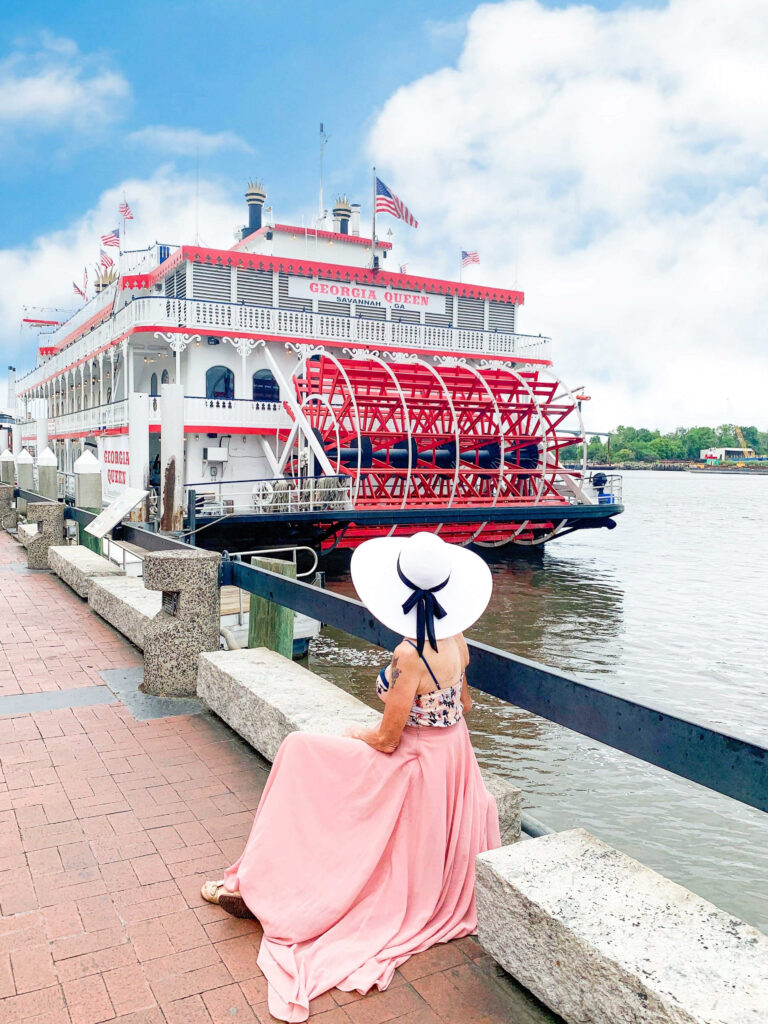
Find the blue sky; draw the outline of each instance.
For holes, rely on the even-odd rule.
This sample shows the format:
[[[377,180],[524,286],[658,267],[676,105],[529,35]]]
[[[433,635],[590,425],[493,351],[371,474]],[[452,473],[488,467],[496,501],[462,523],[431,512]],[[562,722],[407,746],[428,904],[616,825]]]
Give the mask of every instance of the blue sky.
[[[344,0],[330,3],[248,0],[140,0],[114,3],[5,2],[0,15],[1,60],[16,50],[28,70],[37,66],[41,41],[50,36],[76,43],[85,78],[110,69],[126,78],[130,93],[111,102],[109,124],[73,135],[68,124],[18,126],[11,150],[14,159],[0,161],[0,245],[19,245],[37,234],[60,227],[90,205],[98,193],[127,176],[148,176],[171,157],[178,170],[196,173],[196,154],[173,154],[136,142],[130,136],[152,124],[212,133],[231,132],[253,151],[234,145],[199,154],[199,174],[220,176],[239,192],[249,175],[258,174],[267,181],[277,210],[311,201],[317,190],[317,134],[321,120],[331,138],[326,151],[327,189],[368,193],[369,173],[364,144],[377,110],[397,88],[457,59],[462,46],[465,19],[478,5],[464,0],[393,0],[384,4]],[[593,6],[607,8],[622,6],[602,0]]]
[[[664,427],[725,421],[729,404],[741,422],[765,425],[765,383],[768,379],[768,6],[763,0],[661,0],[581,4],[558,0],[336,2],[233,0],[142,0],[112,3],[7,0],[0,7],[0,405],[5,403],[4,368],[10,361],[26,368],[35,360],[35,337],[19,330],[22,304],[74,308],[73,283],[98,256],[98,235],[117,225],[116,209],[124,190],[138,217],[129,227],[129,245],[142,247],[153,241],[192,242],[197,232],[205,244],[231,246],[233,227],[245,220],[244,184],[253,175],[265,181],[277,220],[301,221],[317,211],[319,122],[330,134],[325,163],[325,206],[342,190],[362,204],[366,230],[372,162],[419,219],[418,232],[391,221],[396,258],[416,273],[456,277],[458,248],[480,250],[482,264],[467,271],[469,280],[525,290],[520,330],[554,337],[556,366],[564,379],[593,393],[589,417],[597,430],[625,421]]]
[[[267,179],[276,206],[294,206],[302,192],[307,200],[317,190],[317,133],[322,120],[331,138],[327,151],[328,189],[362,187],[366,177],[363,143],[375,111],[398,86],[455,58],[461,45],[461,31],[433,28],[429,22],[461,19],[474,5],[455,0],[421,3],[268,3],[251,0],[185,0],[181,2],[139,2],[112,5],[56,2],[3,5],[2,39],[13,40],[22,52],[38,51],[43,34],[74,40],[93,71],[111,67],[129,81],[131,95],[115,101],[118,115],[105,132],[73,138],[53,125],[42,133],[36,125],[20,133],[14,162],[2,161],[0,200],[3,244],[18,244],[34,234],[59,226],[92,203],[97,192],[130,174],[148,176],[170,154],[130,141],[131,133],[157,124],[212,133],[231,132],[254,150],[233,146],[200,155],[200,174],[219,174],[239,190],[251,173]],[[179,169],[194,172],[196,159],[192,154],[173,157]]]

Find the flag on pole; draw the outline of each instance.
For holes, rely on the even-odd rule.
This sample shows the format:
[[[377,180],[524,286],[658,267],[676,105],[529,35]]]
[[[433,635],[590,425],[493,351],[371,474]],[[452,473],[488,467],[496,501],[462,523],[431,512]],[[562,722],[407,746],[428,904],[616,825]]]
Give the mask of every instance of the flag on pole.
[[[376,176],[375,191],[375,213],[388,213],[395,217],[404,221],[410,226],[417,228],[418,223],[405,205],[380,179]]]
[[[115,229],[108,234],[101,236],[102,245],[119,247],[120,243],[120,236],[119,229]]]
[[[461,250],[461,264],[463,268],[474,263],[479,264],[480,261],[478,252]]]
[[[100,249],[100,262],[104,269],[108,270],[114,266],[114,261],[108,254],[104,249]]]
[[[83,283],[83,292],[87,292],[88,279],[88,275],[87,266],[84,266]]]
[[[404,263],[400,265],[399,270],[400,274],[405,274],[407,271],[408,263]]]
[[[124,200],[119,207],[119,211],[124,220],[134,219],[131,209],[128,203]]]
[[[86,298],[85,292],[75,283],[73,281],[73,288],[75,293],[85,300]]]

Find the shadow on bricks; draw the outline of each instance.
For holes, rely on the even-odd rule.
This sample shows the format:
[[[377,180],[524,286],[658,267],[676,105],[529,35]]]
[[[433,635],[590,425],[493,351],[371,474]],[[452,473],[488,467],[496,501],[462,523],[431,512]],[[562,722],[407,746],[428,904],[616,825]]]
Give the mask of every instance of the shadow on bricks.
[[[144,563],[144,582],[146,589],[162,592],[162,609],[144,628],[144,681],[141,688],[143,692],[157,696],[195,696],[197,683],[198,657],[201,652],[219,650],[220,610],[220,596],[218,580],[221,555],[191,547],[189,551],[158,552],[146,555]]]

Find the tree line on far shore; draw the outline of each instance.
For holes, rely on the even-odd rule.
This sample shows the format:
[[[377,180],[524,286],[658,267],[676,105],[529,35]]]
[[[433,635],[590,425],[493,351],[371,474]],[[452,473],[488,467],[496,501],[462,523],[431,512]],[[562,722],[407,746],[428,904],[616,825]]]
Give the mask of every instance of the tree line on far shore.
[[[610,445],[610,459],[611,463],[628,462],[659,462],[679,460],[698,460],[702,448],[741,447],[732,424],[724,424],[717,427],[698,426],[689,428],[680,427],[669,433],[643,428],[637,428],[621,425],[611,432]],[[742,432],[747,443],[759,455],[768,455],[768,431],[760,431],[754,426],[742,426]],[[589,462],[599,463],[608,461],[608,451],[607,438],[595,437],[588,441],[587,453]]]

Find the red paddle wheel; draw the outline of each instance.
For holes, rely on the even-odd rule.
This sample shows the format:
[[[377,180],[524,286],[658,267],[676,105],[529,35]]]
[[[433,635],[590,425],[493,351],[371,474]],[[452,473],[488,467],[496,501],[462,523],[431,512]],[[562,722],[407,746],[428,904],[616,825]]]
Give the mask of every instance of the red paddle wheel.
[[[552,518],[544,522],[492,523],[448,523],[434,528],[448,541],[465,544],[539,543],[556,531],[571,500],[567,484],[581,475],[562,468],[561,452],[582,441],[581,430],[566,431],[562,425],[578,411],[574,397],[547,371],[527,367],[517,370],[506,364],[484,364],[479,368],[470,361],[447,359],[439,366],[418,357],[388,362],[372,353],[365,358],[340,359],[327,353],[309,356],[300,364],[293,379],[297,397],[310,429],[323,448],[334,472],[351,476],[354,505],[359,508],[552,506]],[[352,547],[373,535],[413,532],[421,527],[400,526],[390,529],[349,527],[341,543]],[[301,453],[301,443],[290,464],[293,474],[320,475],[322,467],[306,445]]]

